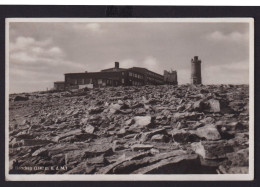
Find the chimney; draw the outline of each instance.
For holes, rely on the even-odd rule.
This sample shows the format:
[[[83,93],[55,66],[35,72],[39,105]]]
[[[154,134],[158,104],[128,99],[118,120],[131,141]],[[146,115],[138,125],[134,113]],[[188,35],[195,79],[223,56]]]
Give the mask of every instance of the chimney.
[[[115,68],[118,69],[119,69],[119,62],[115,62]]]

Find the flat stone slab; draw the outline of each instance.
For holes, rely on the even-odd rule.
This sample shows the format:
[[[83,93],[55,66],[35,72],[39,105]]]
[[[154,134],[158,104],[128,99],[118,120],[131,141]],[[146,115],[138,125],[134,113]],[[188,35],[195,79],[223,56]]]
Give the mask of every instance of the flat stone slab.
[[[194,154],[187,154],[189,155],[184,155],[173,157],[166,159],[162,160],[159,162],[137,170],[131,173],[134,174],[174,174],[187,173],[191,167],[195,167],[200,165],[200,162],[198,158],[198,155]]]

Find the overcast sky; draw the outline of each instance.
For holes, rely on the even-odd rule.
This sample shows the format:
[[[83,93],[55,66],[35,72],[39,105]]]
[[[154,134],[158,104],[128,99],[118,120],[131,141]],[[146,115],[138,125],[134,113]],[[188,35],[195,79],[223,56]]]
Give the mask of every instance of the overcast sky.
[[[126,68],[136,66],[145,67],[158,73],[163,74],[163,70],[177,70],[179,84],[185,84],[190,82],[190,61],[193,56],[197,55],[202,61],[202,84],[249,84],[249,23],[168,23],[118,23],[63,23],[11,22],[9,31],[10,39],[9,51],[10,81],[10,93],[19,92],[26,92],[50,89],[53,85],[53,81],[60,81],[64,80],[64,73],[91,71],[99,71],[105,68],[113,67],[115,61],[119,61],[122,68]]]

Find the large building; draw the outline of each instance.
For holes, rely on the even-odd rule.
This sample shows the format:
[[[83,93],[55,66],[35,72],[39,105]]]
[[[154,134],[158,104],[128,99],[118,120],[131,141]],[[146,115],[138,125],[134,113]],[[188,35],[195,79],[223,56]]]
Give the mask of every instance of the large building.
[[[117,86],[131,86],[154,85],[161,85],[165,83],[164,78],[164,76],[149,70],[145,68],[137,67],[128,68],[128,69],[119,67],[119,62],[115,62],[115,66],[112,68],[102,70],[99,72],[93,72],[71,73],[66,73],[65,76],[64,89],[70,89],[77,88],[81,87],[85,85],[93,85],[93,87]],[[177,76],[176,78],[176,84],[177,82]]]

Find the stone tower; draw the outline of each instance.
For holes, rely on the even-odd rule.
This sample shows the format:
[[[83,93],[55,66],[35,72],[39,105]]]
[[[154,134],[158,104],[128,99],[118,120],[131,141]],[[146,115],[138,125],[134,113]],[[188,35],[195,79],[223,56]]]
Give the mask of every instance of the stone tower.
[[[191,84],[202,84],[201,73],[201,60],[198,59],[198,56],[194,56],[194,59],[191,59]]]
[[[173,70],[169,71],[164,70],[164,83],[167,84],[176,85],[178,84],[177,77],[177,71],[171,71]]]

